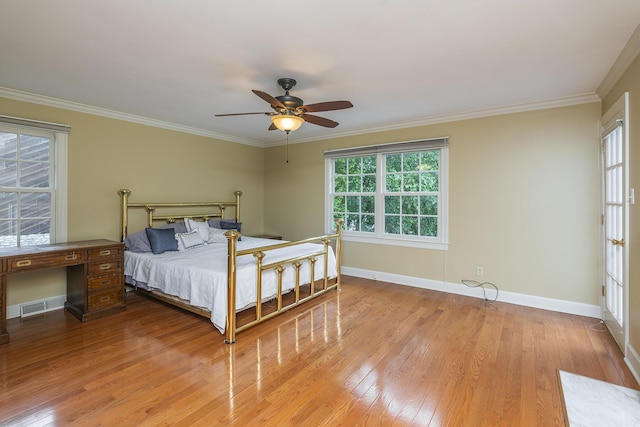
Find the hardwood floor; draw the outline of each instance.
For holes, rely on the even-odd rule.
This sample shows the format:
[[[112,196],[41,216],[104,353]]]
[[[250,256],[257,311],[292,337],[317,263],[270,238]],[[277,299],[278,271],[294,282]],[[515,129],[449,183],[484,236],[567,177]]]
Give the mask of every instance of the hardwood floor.
[[[500,303],[488,305],[483,300],[344,276],[341,292],[332,292],[253,329],[240,333],[236,345],[227,346],[208,320],[139,295],[128,294],[126,312],[82,324],[63,310],[8,323],[12,342],[0,346],[1,387],[0,425],[73,425],[90,426],[191,425],[292,426],[320,425],[529,426],[564,426],[562,405],[557,376],[558,369],[640,390],[622,360],[622,355],[602,325],[594,319]]]

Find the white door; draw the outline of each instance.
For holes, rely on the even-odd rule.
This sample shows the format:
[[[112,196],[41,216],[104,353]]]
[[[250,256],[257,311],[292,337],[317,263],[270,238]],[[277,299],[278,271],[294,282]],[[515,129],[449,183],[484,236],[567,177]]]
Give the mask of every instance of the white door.
[[[627,339],[628,307],[628,250],[625,243],[628,238],[627,232],[628,200],[628,183],[626,115],[627,95],[626,93],[603,118],[602,154],[603,178],[603,259],[604,263],[603,270],[604,275],[603,296],[603,320],[624,353]]]

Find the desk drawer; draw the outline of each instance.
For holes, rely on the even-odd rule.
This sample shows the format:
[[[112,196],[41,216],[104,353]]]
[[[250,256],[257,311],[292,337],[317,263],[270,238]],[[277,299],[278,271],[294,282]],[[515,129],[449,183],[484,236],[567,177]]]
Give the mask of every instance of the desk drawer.
[[[88,260],[91,262],[99,262],[102,260],[112,258],[117,258],[121,256],[122,252],[122,246],[115,246],[109,247],[99,249],[89,250],[88,253]]]
[[[95,292],[99,292],[99,291],[113,288],[114,289],[122,289],[123,278],[122,274],[110,274],[112,275],[100,276],[87,279],[89,293]]]
[[[27,255],[23,257],[9,258],[7,271],[10,272],[26,271],[27,270],[79,264],[83,262],[85,253],[82,251],[68,251],[52,254],[43,254]]]
[[[88,273],[90,276],[95,275],[101,275],[110,273],[114,272],[118,272],[122,271],[122,264],[121,259],[113,259],[111,260],[106,260],[100,263],[90,263],[88,266]]]
[[[124,291],[120,290],[114,290],[112,291],[95,294],[89,294],[88,299],[88,311],[92,311],[99,310],[114,306],[124,304]]]

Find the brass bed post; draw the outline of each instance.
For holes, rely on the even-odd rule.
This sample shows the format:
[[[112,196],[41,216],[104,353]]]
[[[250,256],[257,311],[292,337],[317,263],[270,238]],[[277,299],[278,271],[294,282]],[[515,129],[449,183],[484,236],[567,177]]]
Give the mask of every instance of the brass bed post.
[[[260,320],[262,317],[262,306],[261,302],[262,296],[262,262],[266,254],[263,252],[256,252],[254,255],[256,262],[256,320]]]
[[[127,189],[122,189],[117,192],[121,198],[121,237],[120,241],[123,242],[127,236],[128,220],[128,198],[131,193],[131,191]]]
[[[238,191],[240,190],[234,192],[234,193],[236,197],[236,202],[235,217],[236,223],[239,222],[240,216],[240,196],[242,195],[242,191]]]
[[[337,274],[336,278],[337,288],[339,291],[341,288],[341,254],[342,248],[341,250],[342,244],[341,240],[342,232],[342,227],[344,220],[340,218],[336,220],[337,227],[336,228],[336,232],[338,235],[336,241],[336,270]]]
[[[234,344],[236,341],[236,291],[236,246],[239,235],[235,230],[231,230],[224,233],[228,241],[228,292],[226,328],[226,338],[224,342],[227,344]]]
[[[155,207],[147,206],[145,209],[147,213],[147,217],[148,227],[153,227],[153,217],[155,209]]]

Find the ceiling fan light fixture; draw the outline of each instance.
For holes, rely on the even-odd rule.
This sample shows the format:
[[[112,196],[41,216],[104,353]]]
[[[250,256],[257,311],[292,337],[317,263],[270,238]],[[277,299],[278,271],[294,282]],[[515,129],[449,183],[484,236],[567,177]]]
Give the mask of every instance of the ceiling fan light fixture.
[[[304,119],[298,116],[292,115],[279,114],[271,117],[272,122],[278,129],[287,133],[297,130],[304,123]]]

